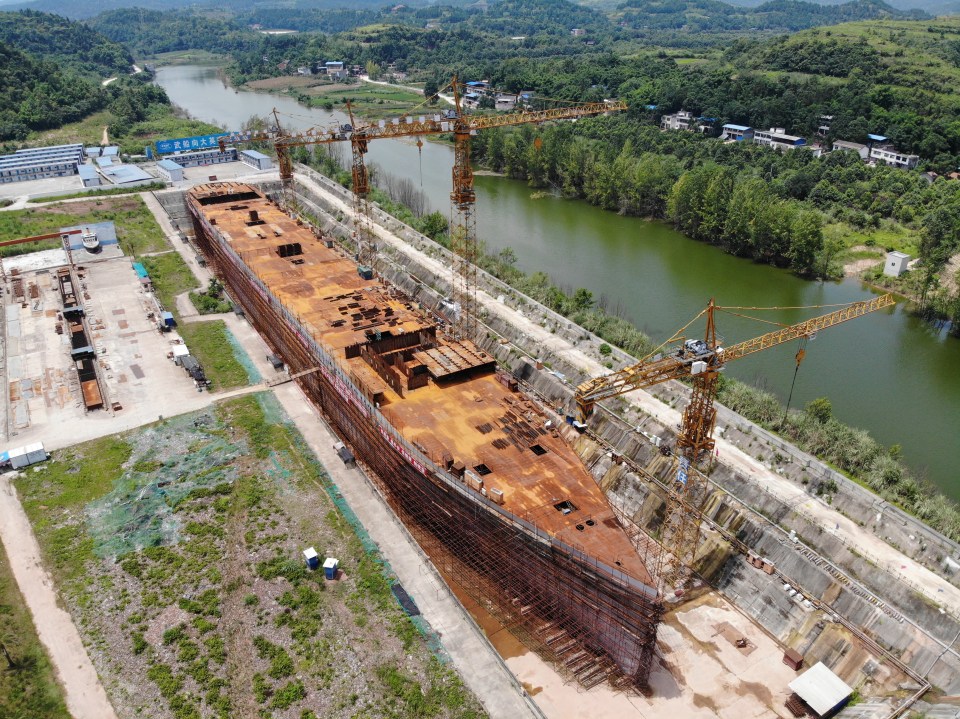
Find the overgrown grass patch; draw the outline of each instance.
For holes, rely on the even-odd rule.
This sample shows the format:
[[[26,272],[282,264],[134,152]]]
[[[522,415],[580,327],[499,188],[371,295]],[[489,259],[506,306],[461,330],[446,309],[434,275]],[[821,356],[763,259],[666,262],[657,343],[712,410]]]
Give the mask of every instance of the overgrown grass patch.
[[[197,282],[192,272],[178,252],[169,252],[163,254],[140,258],[150,277],[156,295],[165,308],[171,312],[175,312],[175,298],[180,294],[196,287]]]
[[[248,376],[246,370],[235,357],[233,347],[228,338],[228,329],[223,319],[192,323],[183,323],[177,329],[192,353],[201,363],[208,379],[212,381],[212,390],[222,390],[248,385]]]
[[[53,669],[36,633],[31,617],[14,578],[4,549],[0,545],[0,642],[3,650],[0,654],[0,717],[28,717],[32,719],[59,719],[68,715]]]
[[[0,237],[12,239],[58,232],[60,228],[107,221],[114,221],[121,248],[129,255],[161,251],[170,247],[161,229],[139,195],[126,195],[118,197],[91,198],[88,202],[57,203],[36,208],[0,212]],[[58,238],[44,243],[42,247],[35,247],[33,243],[0,248],[0,255],[7,256],[62,246]]]
[[[480,716],[479,704],[468,693],[457,699],[457,678],[433,659],[427,644],[393,598],[381,559],[361,541],[317,482],[329,481],[271,395],[259,393],[222,402],[213,410],[181,416],[126,435],[80,446],[61,455],[19,486],[34,515],[51,519],[40,539],[46,557],[61,551],[85,581],[66,585],[63,594],[88,644],[97,645],[94,659],[120,712],[159,719],[236,716],[237,706],[255,704],[264,715],[338,719],[383,715],[382,707],[393,701],[397,717],[464,719]],[[147,515],[160,515],[168,531],[110,556],[92,550],[91,525],[127,508],[131,520],[118,530],[132,537],[141,529],[139,504],[150,494],[163,497],[162,511],[149,504]],[[335,583],[306,568],[300,551],[310,545],[339,558],[345,574]],[[378,666],[403,667],[398,699],[374,672]],[[65,528],[75,530],[70,548],[55,533]],[[78,557],[77,542],[86,547]],[[350,621],[362,613],[363,623]]]

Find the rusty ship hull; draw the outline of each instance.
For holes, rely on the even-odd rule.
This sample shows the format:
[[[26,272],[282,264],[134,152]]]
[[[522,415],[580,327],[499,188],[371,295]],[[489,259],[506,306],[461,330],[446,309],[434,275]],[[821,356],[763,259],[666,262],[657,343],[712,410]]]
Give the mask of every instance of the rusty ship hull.
[[[260,334],[286,362],[299,385],[374,477],[390,504],[445,577],[562,670],[589,686],[606,678],[647,691],[662,607],[652,574],[620,525],[600,490],[566,440],[542,408],[518,390],[515,379],[497,370],[495,360],[471,343],[446,338],[436,319],[394,288],[364,275],[350,258],[247,185],[224,183],[196,187],[186,196],[198,247]]]

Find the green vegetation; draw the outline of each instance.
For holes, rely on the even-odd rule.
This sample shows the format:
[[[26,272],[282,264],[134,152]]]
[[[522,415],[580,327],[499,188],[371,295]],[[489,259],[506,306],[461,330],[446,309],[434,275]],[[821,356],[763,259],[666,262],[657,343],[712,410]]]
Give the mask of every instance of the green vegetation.
[[[393,598],[383,564],[373,547],[363,544],[323,488],[330,483],[270,394],[229,400],[212,409],[175,418],[122,436],[81,445],[60,453],[17,485],[29,516],[36,525],[46,562],[58,561],[54,576],[88,643],[93,641],[112,660],[97,667],[106,682],[123,694],[125,685],[137,688],[122,699],[143,716],[231,718],[237,705],[256,702],[266,711],[294,716],[342,718],[371,715],[386,703],[397,707],[396,717],[481,718],[480,707],[451,672],[432,657],[413,624]],[[345,576],[335,583],[305,568],[299,551],[312,543],[339,557]],[[54,536],[66,525],[89,551],[67,552]],[[380,666],[402,667],[402,685],[380,681]],[[171,620],[170,606],[187,613]],[[138,513],[146,500],[161,502]],[[244,666],[241,682],[231,673]]]
[[[0,12],[0,41],[16,48],[22,52],[54,61],[60,69],[68,69],[95,80],[130,72],[133,60],[128,49],[83,25],[56,15],[30,10],[21,10],[16,12]]]
[[[155,294],[165,308],[172,312],[176,313],[176,297],[181,294],[195,287],[197,283],[195,277],[178,252],[172,250],[162,254],[154,255],[140,258],[151,279]]]
[[[191,292],[189,296],[192,303],[196,307],[200,314],[214,314],[223,313],[231,311],[232,307],[231,303],[224,298],[224,288],[221,282],[215,278],[211,278],[207,289],[203,291]]]
[[[141,258],[153,284],[155,293],[163,306],[174,314],[178,324],[177,330],[192,353],[201,364],[207,377],[212,383],[211,390],[223,390],[247,385],[249,380],[247,372],[236,356],[227,326],[223,320],[217,320],[189,323],[183,322],[176,307],[176,297],[196,287],[196,279],[178,252],[170,251],[165,253]],[[191,292],[190,297],[209,297],[209,295]],[[216,302],[229,305],[213,298]]]
[[[101,144],[104,126],[109,128],[111,138],[128,154],[141,153],[145,144],[155,138],[207,132],[211,126],[199,122],[177,118],[163,89],[151,83],[152,75],[148,71],[131,76],[133,61],[128,49],[85,26],[60,17],[30,10],[12,13],[0,12],[0,99],[0,142],[29,140],[31,144],[49,144],[79,141],[93,145]],[[101,82],[105,78],[115,77],[106,87]]]
[[[224,390],[247,385],[249,381],[247,372],[235,356],[233,347],[229,338],[229,330],[223,320],[179,324],[177,329],[194,356],[200,361],[207,377],[212,383],[212,390]]]
[[[51,665],[34,629],[31,616],[18,589],[4,550],[0,546],[0,717],[28,717],[32,719],[58,719],[68,715],[64,702]]]
[[[390,119],[406,113],[416,113],[418,107],[424,104],[423,95],[399,88],[365,83],[347,88],[316,85],[304,91],[292,91],[291,94],[307,106],[324,108],[330,110],[335,108],[346,110],[346,102],[350,103],[355,114],[368,120]]]
[[[31,209],[6,211],[0,214],[0,236],[7,238],[25,237],[57,232],[60,228],[98,222],[111,221],[115,223],[118,239],[124,251],[134,256],[147,252],[158,252],[170,247],[151,213],[141,198],[135,195],[100,199],[92,199],[88,202],[73,202],[66,204],[53,204]],[[17,245],[0,249],[0,255],[7,256],[62,246],[59,240],[54,240],[42,247],[35,243]]]

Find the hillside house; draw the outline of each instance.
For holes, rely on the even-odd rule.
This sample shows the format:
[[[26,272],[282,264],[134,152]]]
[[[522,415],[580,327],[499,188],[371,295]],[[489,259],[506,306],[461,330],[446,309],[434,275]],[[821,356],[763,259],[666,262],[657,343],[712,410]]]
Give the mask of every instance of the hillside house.
[[[862,160],[867,160],[869,153],[869,148],[865,145],[857,143],[839,140],[837,140],[832,143],[832,151],[847,151],[856,152]]]
[[[754,129],[749,127],[733,124],[728,124],[723,125],[720,139],[728,141],[748,141],[753,139],[754,135]]]
[[[767,131],[756,130],[754,134],[754,143],[781,150],[789,150],[804,146],[807,143],[804,137],[790,135],[786,133],[784,128],[771,128]]]
[[[690,111],[680,110],[679,112],[662,116],[660,126],[660,130],[682,130],[691,131],[696,128],[696,123]]]

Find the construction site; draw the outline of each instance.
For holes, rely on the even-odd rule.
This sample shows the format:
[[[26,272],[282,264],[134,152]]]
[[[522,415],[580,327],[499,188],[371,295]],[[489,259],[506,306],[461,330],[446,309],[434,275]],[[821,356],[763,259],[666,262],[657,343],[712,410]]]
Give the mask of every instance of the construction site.
[[[640,361],[613,349],[616,371],[603,367],[599,339],[479,269],[469,137],[485,128],[573,118],[623,110],[614,102],[482,117],[465,115],[458,104],[453,112],[358,127],[317,128],[294,136],[280,131],[222,138],[222,144],[270,140],[278,153],[279,175],[155,193],[157,216],[188,235],[180,254],[204,259],[197,280],[216,274],[260,338],[246,340],[255,353],[284,363],[290,380],[335,432],[342,453],[393,511],[493,646],[535,716],[791,716],[898,717],[921,709],[928,716],[956,716],[952,695],[960,694],[960,581],[943,558],[960,558],[960,547],[838,475],[832,507],[814,490],[831,470],[713,402],[724,364],[787,342],[803,343],[815,334],[893,305],[887,294],[737,343],[719,346],[715,303]],[[33,267],[4,264],[10,295],[6,315],[9,431],[26,443],[52,403],[86,421],[120,415],[134,427],[165,412],[146,397],[154,383],[188,384],[173,359],[177,336],[156,331],[164,316],[138,275],[109,274],[88,249],[79,262],[65,233],[62,263]],[[367,145],[376,139],[452,133],[455,141],[450,251],[387,215],[368,200]],[[353,192],[290,160],[289,148],[337,142],[351,144]],[[38,337],[63,336],[60,369],[49,373],[29,363],[60,366],[35,351]],[[170,415],[185,411],[192,386],[170,396]],[[790,465],[774,470],[756,452],[788,453]],[[139,306],[136,319],[116,310]],[[469,686],[469,666],[457,665]],[[112,304],[95,305],[102,291]]]

